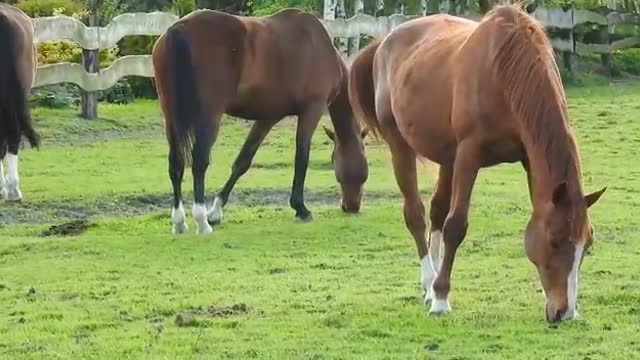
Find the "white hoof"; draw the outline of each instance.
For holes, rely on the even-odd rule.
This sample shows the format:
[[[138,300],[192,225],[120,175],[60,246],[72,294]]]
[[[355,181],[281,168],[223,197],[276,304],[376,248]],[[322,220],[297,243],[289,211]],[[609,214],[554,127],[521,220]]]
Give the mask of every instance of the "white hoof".
[[[212,206],[209,210],[207,214],[208,222],[211,224],[220,224],[222,221],[223,217],[222,204],[222,200],[218,197],[216,197]]]
[[[180,202],[178,208],[172,208],[172,221],[173,225],[172,230],[173,234],[181,234],[185,233],[188,229],[186,222],[186,217],[182,202]]]
[[[22,194],[20,190],[16,185],[15,187],[8,189],[6,197],[6,200],[12,202],[18,202],[22,200]]]
[[[175,234],[183,234],[187,232],[188,231],[188,227],[186,223],[181,223],[183,224],[174,224],[172,228],[172,233]]]
[[[206,207],[204,204],[194,204],[192,212],[192,215],[196,223],[197,227],[197,234],[203,234],[203,235],[212,233],[213,229],[208,223]]]
[[[429,313],[431,315],[443,315],[448,313],[451,312],[451,307],[449,303],[448,299],[438,299],[434,297],[431,303],[431,307]]]
[[[427,254],[421,261],[421,285],[423,290],[424,302],[426,304],[430,302],[434,296],[434,294],[432,286],[436,276],[436,272],[432,264],[432,259]]]

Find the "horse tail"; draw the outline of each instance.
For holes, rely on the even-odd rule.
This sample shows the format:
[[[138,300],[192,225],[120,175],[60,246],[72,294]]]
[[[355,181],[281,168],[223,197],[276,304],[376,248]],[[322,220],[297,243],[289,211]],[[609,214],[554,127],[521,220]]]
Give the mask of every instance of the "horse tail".
[[[40,138],[33,128],[27,102],[26,90],[30,88],[30,84],[22,84],[19,77],[18,50],[16,39],[16,31],[9,19],[4,14],[0,13],[0,57],[0,152],[8,145],[14,143],[19,143],[22,135],[28,140],[31,146],[37,148],[40,143]],[[26,46],[31,46],[31,44],[26,44]]]
[[[202,107],[195,74],[191,57],[191,46],[188,38],[181,24],[176,24],[166,31],[166,49],[165,54],[167,63],[170,110],[170,144],[182,160],[189,166],[192,162],[191,151],[195,136],[196,126],[202,113]]]
[[[356,57],[351,66],[349,77],[348,95],[353,108],[354,114],[376,139],[380,139],[380,125],[376,117],[375,104],[375,92],[373,78],[373,60],[381,41],[375,41],[362,50],[360,54]]]

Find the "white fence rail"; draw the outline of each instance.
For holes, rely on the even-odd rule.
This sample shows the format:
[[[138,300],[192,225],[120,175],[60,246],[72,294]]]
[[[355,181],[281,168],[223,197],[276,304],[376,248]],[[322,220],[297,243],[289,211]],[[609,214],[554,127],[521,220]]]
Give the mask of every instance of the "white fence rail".
[[[125,36],[138,35],[161,35],[178,17],[172,14],[160,12],[153,13],[129,13],[118,16],[106,27],[87,27],[76,19],[65,16],[46,17],[33,19],[36,31],[35,38],[36,43],[54,40],[68,39],[76,42],[85,49],[103,49],[112,47]],[[87,73],[80,64],[62,63],[39,66],[34,86],[41,86],[66,82],[75,84],[87,91],[105,90],[111,87],[120,79],[127,76],[153,77],[153,69],[149,55],[133,55],[120,58],[108,67],[97,73]],[[537,8],[533,14],[545,27],[572,30],[580,24],[591,23],[606,26],[612,30],[616,24],[627,23],[640,24],[640,19],[636,16],[626,14],[612,13],[606,16],[594,12],[572,9],[565,11],[554,8]],[[400,24],[416,16],[397,14],[387,17],[375,17],[360,13],[349,19],[335,19],[321,20],[333,38],[348,38],[364,34],[376,37],[382,37]],[[608,44],[585,44],[575,41],[572,36],[568,39],[552,38],[551,42],[555,49],[570,53],[585,54],[592,53],[609,54],[614,50],[634,46],[640,44],[640,37],[631,37]]]

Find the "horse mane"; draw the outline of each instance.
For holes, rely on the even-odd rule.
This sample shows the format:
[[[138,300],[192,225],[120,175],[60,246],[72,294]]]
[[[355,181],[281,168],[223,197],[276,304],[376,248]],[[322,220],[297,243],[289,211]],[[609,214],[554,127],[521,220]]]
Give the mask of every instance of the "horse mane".
[[[535,149],[539,149],[549,168],[549,174],[556,183],[563,181],[571,181],[571,174],[578,173],[578,184],[569,184],[579,186],[580,164],[577,146],[569,124],[566,98],[561,78],[550,43],[544,30],[534,18],[521,9],[522,4],[494,7],[481,22],[495,21],[504,34],[499,40],[492,62],[495,77],[501,83],[507,103],[522,123],[526,139]]]

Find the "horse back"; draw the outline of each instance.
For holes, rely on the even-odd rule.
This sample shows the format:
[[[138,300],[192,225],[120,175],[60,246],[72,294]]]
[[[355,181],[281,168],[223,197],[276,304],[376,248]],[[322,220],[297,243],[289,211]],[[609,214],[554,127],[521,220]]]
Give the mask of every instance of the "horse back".
[[[35,78],[36,66],[37,62],[36,57],[36,52],[34,44],[34,28],[31,20],[23,11],[16,7],[9,5],[0,3],[0,15],[9,23],[14,31],[14,43],[17,56],[18,56],[17,63],[20,68],[20,77],[24,84],[25,91],[29,91]],[[9,52],[2,50],[5,54]]]

